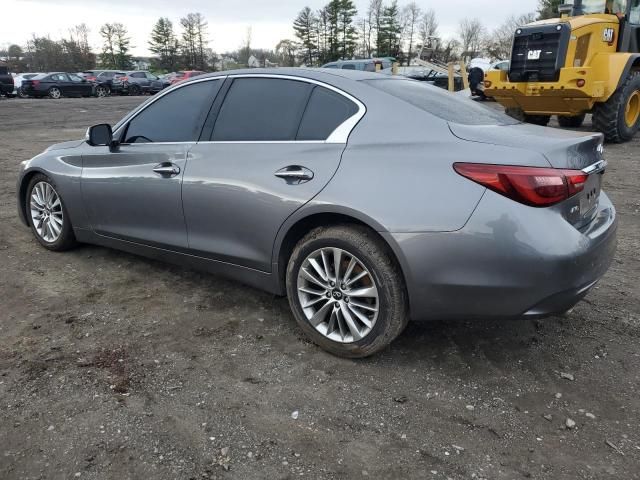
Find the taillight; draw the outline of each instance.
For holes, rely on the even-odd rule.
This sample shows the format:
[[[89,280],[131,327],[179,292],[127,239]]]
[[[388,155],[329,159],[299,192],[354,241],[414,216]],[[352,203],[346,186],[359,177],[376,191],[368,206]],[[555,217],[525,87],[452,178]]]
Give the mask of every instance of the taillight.
[[[559,203],[582,191],[588,178],[587,174],[580,170],[559,169],[539,167],[531,167],[485,164],[461,163],[455,163],[454,168],[457,173],[487,188],[518,202],[535,207],[545,207]]]

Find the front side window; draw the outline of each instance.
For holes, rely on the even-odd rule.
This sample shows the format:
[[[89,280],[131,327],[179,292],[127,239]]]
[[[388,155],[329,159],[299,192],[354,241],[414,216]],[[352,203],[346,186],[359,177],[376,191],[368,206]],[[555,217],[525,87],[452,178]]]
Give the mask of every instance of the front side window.
[[[341,66],[342,69],[353,70],[355,70],[356,69],[354,64],[345,64]]]
[[[344,96],[340,94],[323,87],[318,86],[314,88],[304,113],[297,135],[296,140],[326,140],[336,128],[349,118],[358,112],[358,106],[353,102]]]
[[[312,87],[309,83],[293,80],[269,78],[240,78],[234,80],[226,96],[215,123],[212,140],[217,141],[288,141],[295,140],[299,125]]]
[[[72,82],[76,83],[80,83],[82,82],[82,78],[76,75],[72,74],[70,74],[69,77],[70,78]]]
[[[163,142],[167,143],[186,142],[194,142],[198,140],[204,121],[212,103],[222,84],[222,80],[218,79],[188,85],[177,89],[163,96],[143,110],[132,119],[126,129],[123,143],[150,143]]]

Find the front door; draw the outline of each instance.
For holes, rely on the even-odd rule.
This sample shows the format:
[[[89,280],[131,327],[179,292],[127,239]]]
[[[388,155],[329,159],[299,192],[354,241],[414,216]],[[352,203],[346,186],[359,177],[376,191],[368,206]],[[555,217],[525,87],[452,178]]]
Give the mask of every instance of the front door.
[[[91,227],[98,234],[169,249],[181,250],[187,247],[187,238],[182,206],[181,191],[187,154],[199,137],[204,120],[222,81],[213,79],[209,81],[184,86],[176,89],[148,104],[115,132],[114,136],[123,142],[111,152],[107,147],[92,147],[83,158],[82,190]]]
[[[341,94],[302,79],[279,79],[266,76],[235,77],[219,110],[210,140],[200,142],[190,150],[183,185],[183,203],[189,239],[189,247],[198,255],[267,272],[271,271],[272,249],[278,231],[287,218],[321,191],[337,170],[347,138],[329,138],[334,130],[348,119],[360,113],[358,105]]]

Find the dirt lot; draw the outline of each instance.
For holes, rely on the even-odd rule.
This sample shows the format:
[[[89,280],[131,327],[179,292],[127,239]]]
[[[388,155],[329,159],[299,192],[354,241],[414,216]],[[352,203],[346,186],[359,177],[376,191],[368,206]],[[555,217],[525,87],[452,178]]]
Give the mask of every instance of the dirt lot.
[[[606,150],[610,164],[605,187],[620,210],[619,255],[605,279],[569,317],[542,321],[412,324],[390,350],[366,361],[346,361],[328,355],[303,339],[290,314],[286,301],[228,281],[103,248],[85,246],[61,255],[43,250],[16,218],[15,176],[19,162],[36,154],[52,143],[81,137],[89,124],[115,121],[142,99],[0,100],[0,477],[4,479],[125,479],[284,478],[557,479],[640,479],[640,183],[640,139],[623,146],[609,145]]]

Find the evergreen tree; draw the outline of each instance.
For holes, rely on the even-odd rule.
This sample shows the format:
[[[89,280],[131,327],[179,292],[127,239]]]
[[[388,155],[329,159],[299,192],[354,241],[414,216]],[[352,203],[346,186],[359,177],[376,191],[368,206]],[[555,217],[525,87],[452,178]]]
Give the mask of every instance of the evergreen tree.
[[[344,59],[352,58],[355,52],[357,45],[357,33],[354,24],[354,18],[357,13],[357,10],[352,0],[339,0],[338,21],[338,25],[340,50],[339,55]]]
[[[177,67],[177,55],[179,45],[174,33],[172,22],[167,18],[160,17],[154,26],[151,33],[151,37],[148,43],[151,52],[158,56],[156,67],[162,70],[169,71],[174,71]]]
[[[400,51],[400,34],[402,30],[400,23],[397,0],[393,0],[391,4],[383,8],[380,30],[378,32],[378,55],[395,57],[399,55]]]
[[[538,20],[560,17],[560,14],[557,8],[564,3],[567,3],[562,0],[539,0],[538,14],[539,14]]]
[[[315,64],[318,54],[318,38],[316,25],[318,21],[317,17],[309,7],[305,7],[297,16],[293,23],[295,34],[303,48],[303,62],[308,65],[312,65]]]

